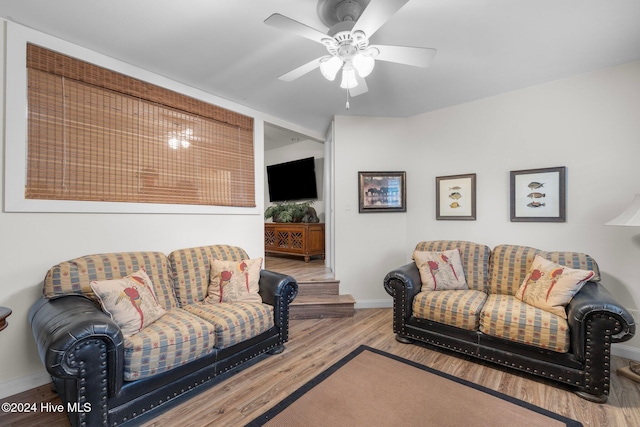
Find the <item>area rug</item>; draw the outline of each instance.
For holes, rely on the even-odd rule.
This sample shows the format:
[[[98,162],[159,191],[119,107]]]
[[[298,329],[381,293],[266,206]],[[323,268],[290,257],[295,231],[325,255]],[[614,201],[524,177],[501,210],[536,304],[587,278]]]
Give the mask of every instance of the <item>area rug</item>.
[[[546,427],[583,426],[580,422],[575,421],[520,400],[374,348],[361,346],[307,383],[283,401],[247,425],[252,426],[288,427],[339,426],[439,426],[491,427],[508,426]]]

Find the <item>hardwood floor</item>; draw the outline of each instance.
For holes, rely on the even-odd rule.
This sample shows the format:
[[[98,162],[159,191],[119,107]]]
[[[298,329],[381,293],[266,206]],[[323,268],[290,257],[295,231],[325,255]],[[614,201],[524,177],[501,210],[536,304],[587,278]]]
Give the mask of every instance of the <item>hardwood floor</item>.
[[[242,426],[274,405],[312,378],[360,345],[365,344],[403,357],[498,391],[579,421],[585,426],[621,427],[640,426],[640,384],[614,374],[611,383],[611,394],[606,404],[596,404],[583,400],[569,390],[530,376],[509,371],[471,359],[417,345],[408,345],[397,342],[392,332],[392,309],[357,309],[354,317],[300,320],[291,321],[290,340],[282,354],[269,356],[216,385],[188,399],[153,419],[145,421],[144,426]],[[33,414],[21,415],[0,413],[0,426],[30,426],[65,427],[69,425],[64,414]],[[2,400],[9,402],[61,402],[47,387],[42,387]],[[613,371],[627,364],[627,360],[615,356],[611,359]],[[411,408],[409,403],[401,411]]]
[[[325,261],[317,257],[312,258],[307,264],[300,257],[280,256],[265,256],[265,269],[284,274],[290,275],[298,281],[319,281],[333,279],[335,278],[333,272],[325,266]]]

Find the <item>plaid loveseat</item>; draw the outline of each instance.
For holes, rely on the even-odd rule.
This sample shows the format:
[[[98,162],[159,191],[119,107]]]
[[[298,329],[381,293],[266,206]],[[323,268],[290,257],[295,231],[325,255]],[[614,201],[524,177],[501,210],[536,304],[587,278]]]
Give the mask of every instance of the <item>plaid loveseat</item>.
[[[226,245],[213,245],[177,250],[167,256],[159,252],[135,252],[88,255],[57,264],[48,271],[44,280],[43,295],[30,309],[29,317],[42,361],[50,374],[73,426],[118,425],[136,420],[141,415],[154,414],[178,397],[213,384],[223,373],[231,372],[264,353],[280,353],[288,339],[288,306],[297,294],[297,282],[291,277],[264,270],[259,270],[259,295],[262,302],[240,302],[212,304],[206,302],[213,259],[237,263],[250,259],[242,248]],[[129,277],[142,268],[153,285],[154,297],[165,314],[133,334],[125,334],[114,320],[101,309],[100,300],[94,291],[94,283]]]
[[[414,262],[389,272],[384,279],[384,288],[393,298],[393,329],[399,342],[409,343],[418,341],[462,353],[504,366],[547,378],[573,387],[580,396],[593,401],[604,402],[609,394],[610,374],[610,347],[612,343],[627,341],[634,335],[635,325],[632,317],[600,283],[600,273],[596,261],[588,255],[576,252],[548,252],[526,246],[500,245],[491,250],[488,246],[466,241],[427,241],[416,244],[416,251],[438,253],[443,251],[458,250],[468,289],[442,290],[423,289],[419,268]],[[566,316],[556,314],[527,303],[516,296],[537,255],[564,267],[594,272],[566,307]]]

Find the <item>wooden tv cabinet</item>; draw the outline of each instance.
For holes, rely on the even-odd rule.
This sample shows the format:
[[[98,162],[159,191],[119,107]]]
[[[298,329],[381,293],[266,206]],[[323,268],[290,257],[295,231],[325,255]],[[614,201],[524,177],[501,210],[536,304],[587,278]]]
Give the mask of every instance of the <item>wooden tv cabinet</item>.
[[[306,263],[310,261],[310,257],[318,255],[324,259],[325,255],[325,223],[265,223],[264,240],[266,253],[303,256]]]

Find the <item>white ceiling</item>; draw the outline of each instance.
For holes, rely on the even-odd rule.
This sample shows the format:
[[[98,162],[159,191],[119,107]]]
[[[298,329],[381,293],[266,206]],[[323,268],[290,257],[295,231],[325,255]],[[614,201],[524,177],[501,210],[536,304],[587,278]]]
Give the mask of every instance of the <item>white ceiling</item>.
[[[279,81],[276,77],[326,53],[322,45],[264,24],[264,20],[273,13],[280,13],[324,32],[326,28],[316,15],[316,0],[120,0],[98,1],[76,0],[0,0],[0,16],[258,110],[321,135],[325,133],[334,115],[406,117],[513,90],[640,59],[640,0],[411,0],[372,37],[371,43],[437,48],[439,52],[430,68],[424,69],[379,61],[367,81],[370,92],[351,99],[349,111],[345,109],[346,94],[337,81],[329,82],[316,70],[292,82]]]
[[[307,135],[269,123],[265,123],[264,130],[264,146],[265,150],[271,150],[300,142],[309,140],[317,142],[325,142]]]

